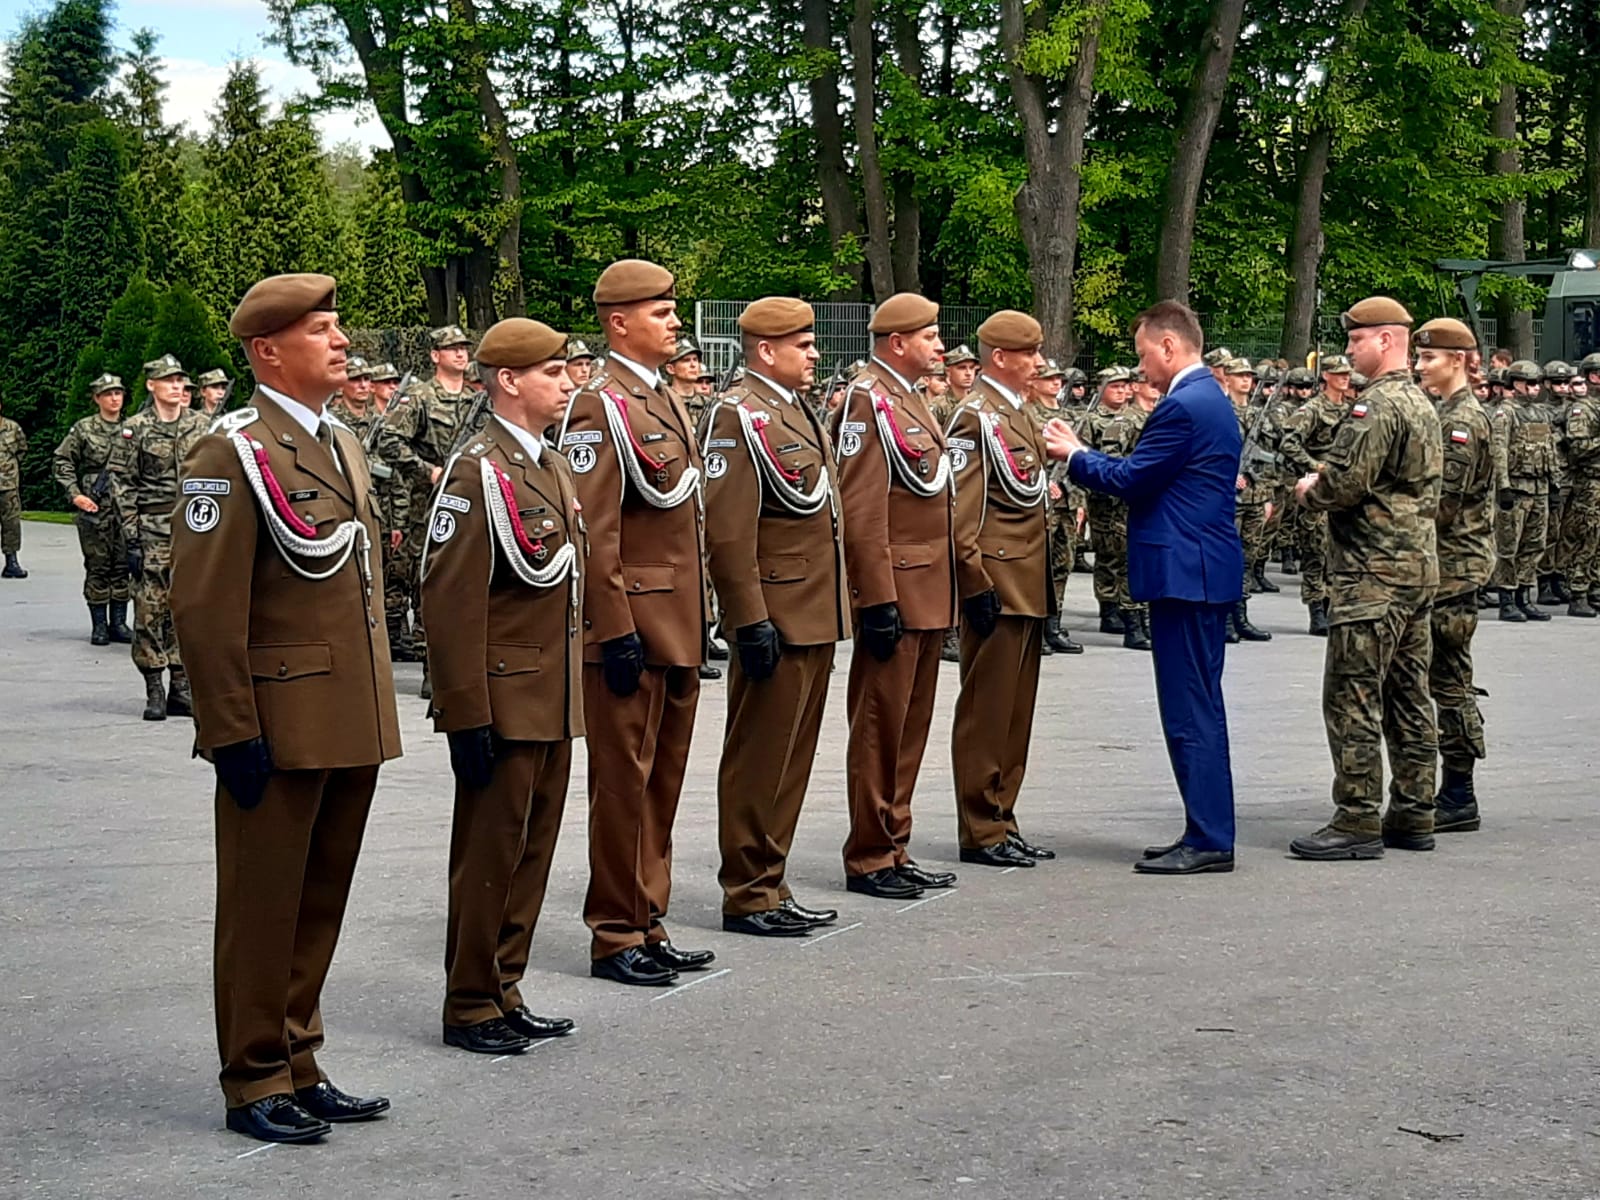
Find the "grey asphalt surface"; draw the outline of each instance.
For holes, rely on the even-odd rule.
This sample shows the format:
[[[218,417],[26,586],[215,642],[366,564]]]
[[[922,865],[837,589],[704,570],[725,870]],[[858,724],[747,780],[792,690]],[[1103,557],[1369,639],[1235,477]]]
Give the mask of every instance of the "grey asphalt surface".
[[[1166,881],[1131,874],[1139,849],[1180,829],[1145,658],[1088,629],[1089,577],[1073,577],[1068,612],[1089,653],[1046,660],[1021,821],[1029,837],[1059,849],[1059,860],[1010,874],[958,865],[947,741],[957,676],[945,666],[912,849],[924,865],[959,870],[960,888],[912,907],[844,892],[844,673],[839,671],[789,877],[799,899],[843,913],[827,938],[773,942],[722,934],[715,874],[715,772],[724,707],[721,685],[707,685],[677,832],[671,931],[678,945],[716,950],[717,966],[670,991],[625,989],[588,978],[582,749],[526,992],[535,1011],[576,1017],[576,1035],[502,1062],[445,1049],[438,1041],[450,787],[446,753],[411,694],[400,701],[406,756],[384,770],[324,1007],[329,1037],[321,1064],[347,1090],[391,1096],[391,1116],[309,1147],[264,1147],[224,1131],[209,999],[213,873],[209,770],[191,757],[187,722],[141,723],[142,687],[124,647],[90,648],[71,529],[29,523],[23,557],[34,576],[0,591],[0,1196],[1074,1197],[1600,1197],[1595,742],[1600,621],[1482,627],[1478,659],[1492,756],[1478,773],[1486,829],[1375,863],[1305,864],[1286,857],[1287,840],[1325,820],[1330,772],[1318,707],[1322,642],[1306,637],[1293,585],[1252,605],[1274,642],[1230,649],[1226,680],[1241,825],[1236,873]],[[413,693],[421,668],[401,666],[401,689]]]

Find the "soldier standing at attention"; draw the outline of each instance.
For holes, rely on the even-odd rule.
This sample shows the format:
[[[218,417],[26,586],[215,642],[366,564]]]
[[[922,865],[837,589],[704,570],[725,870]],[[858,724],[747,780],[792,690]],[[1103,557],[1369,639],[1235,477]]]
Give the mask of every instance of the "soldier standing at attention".
[[[536,1016],[524,1005],[519,987],[529,959],[532,934],[541,911],[569,781],[572,740],[583,734],[581,588],[585,537],[573,474],[565,459],[544,443],[542,431],[562,421],[574,386],[565,369],[565,337],[537,321],[512,317],[488,329],[477,351],[494,414],[481,434],[450,461],[433,509],[423,568],[423,604],[436,616],[429,648],[435,730],[446,734],[456,783],[450,852],[443,1035],[445,1044],[492,1055],[520,1052],[535,1040],[570,1033],[572,1020]]]
[[[594,287],[594,299],[609,348],[606,369],[573,397],[559,441],[574,471],[590,538],[584,601],[584,713],[589,742],[588,769],[590,881],[583,915],[592,932],[591,975],[629,985],[664,986],[674,984],[680,971],[704,969],[714,953],[674,948],[663,924],[671,892],[671,837],[692,737],[710,612],[705,574],[700,452],[685,407],[662,383],[659,369],[674,353],[679,326],[672,273],[643,260],[623,260],[605,268]]]
[[[1299,479],[1295,493],[1300,504],[1328,513],[1329,636],[1324,667],[1323,711],[1334,768],[1334,817],[1320,831],[1292,840],[1290,853],[1304,859],[1370,859],[1382,857],[1386,847],[1420,851],[1434,848],[1435,765],[1439,748],[1427,677],[1432,653],[1431,606],[1440,579],[1435,522],[1444,467],[1440,423],[1431,403],[1410,377],[1408,333],[1413,318],[1397,301],[1379,296],[1363,300],[1342,315],[1351,363],[1372,381],[1341,422],[1318,470]],[[1393,775],[1388,813],[1382,815],[1385,741]]]
[[[1568,585],[1572,596],[1567,615],[1582,618],[1594,618],[1600,599],[1600,353],[1581,360],[1566,418],[1567,452],[1570,475],[1570,491],[1562,534],[1564,544],[1562,559],[1568,573]]]
[[[1296,368],[1288,372],[1285,385],[1294,394],[1306,398],[1287,423],[1279,451],[1291,472],[1314,472],[1331,444],[1350,406],[1350,364],[1344,357],[1335,357],[1323,363],[1323,392],[1312,396],[1316,378],[1306,369]],[[1317,510],[1303,512],[1297,525],[1299,566],[1302,574],[1301,599],[1309,611],[1308,632],[1314,636],[1327,636],[1329,601],[1326,579],[1327,513]]]
[[[1081,654],[1084,647],[1072,639],[1063,622],[1064,593],[1074,566],[1075,528],[1069,503],[1067,477],[1064,463],[1049,468],[1048,502],[1046,507],[1049,544],[1049,557],[1054,609],[1046,621],[1041,653],[1048,656],[1054,653]],[[1048,359],[1026,389],[1025,409],[1041,433],[1048,421],[1066,415],[1061,401],[1066,373],[1053,361]]]
[[[1571,403],[1573,384],[1579,375],[1575,367],[1561,359],[1545,363],[1542,370],[1545,389],[1541,401],[1551,427],[1551,473],[1545,550],[1537,567],[1537,605],[1569,604],[1572,598],[1565,579],[1566,563],[1560,558],[1569,484],[1569,467],[1567,451],[1566,417]]]
[[[879,305],[868,328],[873,336],[873,356],[854,377],[837,415],[840,493],[844,509],[844,539],[855,634],[848,681],[847,789],[852,825],[843,851],[848,890],[898,899],[955,882],[949,873],[924,871],[909,858],[912,797],[925,750],[937,686],[940,648],[945,632],[957,622],[956,551],[951,460],[941,431],[912,382],[943,354],[936,304],[916,294],[898,293]]]
[[[77,421],[52,454],[53,477],[76,510],[75,523],[85,570],[84,595],[92,620],[91,644],[102,647],[110,642],[131,643],[133,636],[126,623],[129,589],[126,544],[111,501],[111,460],[121,439],[121,414],[126,393],[120,378],[105,373],[91,383],[91,392],[98,411]]]
[[[1228,643],[1271,641],[1271,634],[1254,626],[1248,614],[1248,598],[1253,577],[1252,564],[1262,561],[1266,526],[1270,516],[1276,480],[1255,464],[1243,463],[1237,482],[1235,505],[1235,519],[1245,558],[1244,590],[1229,621]],[[1223,390],[1229,397],[1239,422],[1242,438],[1249,441],[1251,418],[1249,398],[1255,382],[1254,370],[1244,358],[1233,358],[1223,362]]]
[[[966,401],[974,386],[979,367],[978,357],[963,343],[944,356],[945,377],[950,393],[949,401],[952,411]]]
[[[698,390],[698,379],[701,372],[701,357],[698,348],[687,337],[679,337],[675,344],[674,356],[661,367],[668,389],[689,414],[692,429],[698,433],[706,408],[706,399]]]
[[[4,556],[4,567],[0,571],[0,578],[17,579],[28,578],[28,573],[21,565],[18,558],[21,545],[21,509],[20,490],[21,464],[27,448],[26,436],[17,421],[0,416],[0,550]]]
[[[173,511],[179,500],[179,469],[185,455],[207,431],[211,422],[188,406],[186,372],[175,357],[166,355],[143,365],[151,404],[122,423],[121,441],[110,461],[112,498],[125,541],[135,620],[131,657],[145,678],[147,696],[143,719],[149,721],[192,715],[190,688],[180,656],[169,599]],[[163,672],[170,674],[170,692],[164,690]]]
[[[197,381],[199,389],[197,410],[209,420],[214,420],[221,414],[224,401],[228,393],[229,380],[224,370],[214,369],[201,374]]]
[[[1533,587],[1547,537],[1549,487],[1554,468],[1554,452],[1549,413],[1539,400],[1540,367],[1529,360],[1517,360],[1506,369],[1510,391],[1506,401],[1491,413],[1497,481],[1496,549],[1497,559],[1493,581],[1498,592],[1500,620],[1510,622],[1545,621],[1552,618],[1533,604]]]
[[[1033,316],[1004,309],[988,318],[978,329],[981,374],[973,395],[954,417],[948,437],[955,469],[958,575],[961,597],[961,686],[955,707],[951,742],[961,862],[998,867],[1031,867],[1036,859],[1053,859],[1055,852],[1032,845],[1020,834],[1015,815],[1030,745],[1045,621],[1057,611],[1050,570],[1047,514],[1050,484],[1042,428],[1024,408],[1028,387],[1045,361],[1040,351],[1044,332]]]
[[[1127,568],[1126,504],[1118,498],[1098,492],[1087,494],[1086,503],[1091,545],[1094,557],[1094,592],[1099,605],[1101,633],[1123,634],[1125,648],[1149,651],[1151,643],[1144,633],[1129,591]],[[1116,365],[1101,372],[1100,397],[1082,423],[1081,437],[1086,446],[1116,458],[1128,457],[1135,444],[1140,421],[1127,410],[1133,386],[1132,371]]]
[[[1494,468],[1489,421],[1475,397],[1469,381],[1467,361],[1478,345],[1469,326],[1449,318],[1438,318],[1418,328],[1414,340],[1423,388],[1438,396],[1443,453],[1443,479],[1435,528],[1440,581],[1431,616],[1432,655],[1428,682],[1437,713],[1439,752],[1444,778],[1436,799],[1434,832],[1476,830],[1480,823],[1473,777],[1475,762],[1487,754],[1473,680],[1472,642],[1478,623],[1477,590],[1491,575],[1494,557],[1493,512]]]
[[[567,373],[579,390],[590,381],[597,359],[595,353],[581,340],[574,338],[568,343]]]
[[[813,383],[817,354],[812,306],[796,299],[771,297],[752,303],[739,317],[745,373],[742,382],[711,410],[706,433],[706,541],[709,567],[732,646],[725,734],[717,781],[724,929],[764,936],[800,936],[837,918],[836,911],[807,909],[794,900],[784,876],[814,760],[837,643],[850,635],[839,499],[830,442],[821,422],[798,394]]]
[[[262,280],[248,290],[229,320],[259,385],[248,407],[226,416],[185,457],[173,548],[172,613],[194,675],[196,748],[216,769],[217,900],[214,963],[216,1022],[228,1129],[267,1142],[307,1142],[329,1134],[332,1123],[368,1120],[389,1109],[388,1099],[351,1097],[328,1080],[315,1059],[324,1042],[320,995],[336,946],[380,765],[402,752],[376,577],[379,525],[369,503],[371,484],[359,440],[322,413],[326,396],[343,381],[348,340],[338,326],[333,279],[322,275],[283,275]]]
[[[371,376],[373,405],[377,414],[381,416],[386,414],[398,388],[401,375],[393,363],[385,362],[373,367]]]

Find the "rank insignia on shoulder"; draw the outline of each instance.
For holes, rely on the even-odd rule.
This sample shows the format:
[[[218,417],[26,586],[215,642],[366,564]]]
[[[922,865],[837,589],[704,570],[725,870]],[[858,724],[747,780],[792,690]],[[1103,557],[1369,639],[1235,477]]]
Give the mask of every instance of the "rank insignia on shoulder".
[[[441,508],[452,509],[459,512],[465,513],[471,510],[471,500],[448,493],[441,493],[438,499],[438,504]]]
[[[712,439],[709,443],[709,449],[727,449],[736,448],[737,444],[737,439],[727,438],[720,438],[718,439]]]
[[[1355,418],[1364,418],[1368,413],[1368,406],[1363,403],[1358,403],[1351,408],[1350,415]]]
[[[182,481],[182,493],[186,495],[206,494],[211,495],[228,495],[231,491],[231,482],[225,479],[209,478],[189,478]]]
[[[597,444],[603,442],[603,432],[598,430],[571,431],[562,436],[562,445],[568,445],[586,443],[593,443]]]
[[[1471,440],[1469,431],[1462,429],[1453,429],[1451,433],[1451,439],[1453,443],[1462,444],[1467,444]]]

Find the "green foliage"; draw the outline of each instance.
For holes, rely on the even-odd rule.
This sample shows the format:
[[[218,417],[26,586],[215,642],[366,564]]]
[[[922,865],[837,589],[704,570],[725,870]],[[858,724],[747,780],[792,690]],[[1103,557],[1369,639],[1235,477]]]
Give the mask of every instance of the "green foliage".
[[[179,281],[162,294],[156,306],[150,334],[145,349],[147,362],[166,354],[174,355],[183,365],[192,380],[205,371],[221,367],[233,372],[233,366],[210,331],[209,311],[187,284]]]
[[[68,389],[68,405],[63,423],[68,426],[94,408],[88,387],[94,379],[107,372],[122,379],[133,402],[142,394],[142,365],[146,360],[160,294],[143,273],[134,276],[107,311],[97,338],[80,352]]]

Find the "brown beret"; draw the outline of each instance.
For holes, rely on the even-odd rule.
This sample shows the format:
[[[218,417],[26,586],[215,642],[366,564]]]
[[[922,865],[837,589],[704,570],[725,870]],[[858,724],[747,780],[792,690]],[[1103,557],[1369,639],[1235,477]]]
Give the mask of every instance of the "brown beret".
[[[618,305],[675,298],[675,282],[673,274],[657,264],[637,259],[626,259],[613,263],[602,272],[595,285],[593,297],[596,306]]]
[[[781,337],[811,330],[815,323],[815,314],[810,304],[798,299],[783,297],[766,297],[750,304],[739,317],[738,324],[744,333],[757,337]]]
[[[336,309],[336,281],[330,275],[299,273],[272,276],[257,282],[246,293],[230,318],[229,329],[232,335],[241,339],[270,335],[288,326],[312,311],[332,311]]]
[[[911,333],[937,324],[940,306],[915,293],[897,293],[878,306],[869,325],[870,332],[881,335],[896,333]]]
[[[1037,349],[1043,342],[1043,332],[1040,323],[1030,315],[1016,310],[1002,310],[992,315],[980,325],[977,332],[980,343],[986,347],[1017,351]]]
[[[1469,351],[1477,349],[1477,342],[1472,330],[1464,323],[1454,318],[1435,318],[1417,329],[1413,337],[1414,345],[1419,348],[1427,348]]]
[[[1341,324],[1345,330],[1360,328],[1396,325],[1410,327],[1413,323],[1412,315],[1397,301],[1385,296],[1373,296],[1358,302],[1340,316]]]
[[[521,369],[556,358],[565,359],[566,336],[542,323],[528,318],[514,317],[499,321],[485,333],[477,349],[476,358],[483,367]]]

